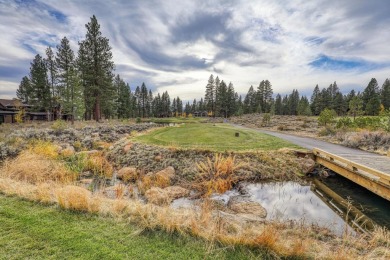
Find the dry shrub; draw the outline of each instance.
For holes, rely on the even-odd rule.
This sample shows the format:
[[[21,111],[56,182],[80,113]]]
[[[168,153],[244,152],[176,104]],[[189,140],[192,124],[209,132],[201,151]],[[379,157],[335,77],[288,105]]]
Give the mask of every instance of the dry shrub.
[[[86,158],[86,159],[84,171],[90,171],[95,175],[103,177],[108,177],[108,178],[112,177],[113,172],[113,168],[102,152],[91,154]]]
[[[195,187],[203,193],[209,195],[215,192],[219,193],[223,193],[232,188],[235,183],[236,183],[237,179],[234,175],[235,171],[245,166],[245,163],[236,163],[235,157],[231,155],[224,157],[220,154],[215,154],[214,160],[207,158],[207,162],[201,162],[196,165],[199,171],[198,183]]]
[[[115,187],[115,191],[116,199],[122,199],[124,196],[126,192],[126,186],[122,184],[117,185]]]
[[[141,178],[138,182],[137,180],[137,186],[140,193],[141,194],[145,194],[146,191],[150,189],[153,185],[154,181],[153,178],[154,177],[150,175],[146,175],[142,177]]]
[[[45,185],[36,185],[4,178],[0,178],[0,189],[4,194],[15,195],[32,200],[38,200],[41,196],[37,190],[41,189],[45,190],[43,198],[48,202],[57,202],[62,208],[120,217],[150,230],[164,230],[168,232],[177,232],[183,234],[191,234],[212,242],[218,242],[228,245],[243,245],[267,250],[276,258],[306,258],[329,259],[388,259],[389,254],[390,233],[384,229],[376,229],[371,236],[366,235],[362,237],[350,235],[339,238],[335,236],[324,237],[319,235],[318,230],[312,227],[305,227],[291,223],[245,222],[235,219],[228,219],[214,210],[211,202],[207,199],[195,209],[186,209],[174,210],[168,207],[162,207],[149,204],[143,204],[138,201],[105,198],[99,195],[94,196],[84,188],[73,186]]]
[[[29,151],[24,151],[16,158],[11,160],[7,160],[4,164],[0,171],[0,175],[3,176],[8,177],[15,180],[24,181],[34,184],[47,182],[51,181],[61,183],[70,183],[76,180],[76,174],[65,167],[65,166],[62,162],[52,159],[48,158],[41,154],[37,154],[32,152],[28,150]]]
[[[45,157],[52,159],[57,159],[59,155],[59,147],[51,143],[52,142],[38,140],[33,142],[29,149],[29,151],[35,154],[44,156]]]
[[[65,209],[67,209],[79,211],[89,211],[91,194],[89,191],[83,188],[77,186],[73,186],[69,185],[59,189],[55,192],[58,202],[59,206]]]

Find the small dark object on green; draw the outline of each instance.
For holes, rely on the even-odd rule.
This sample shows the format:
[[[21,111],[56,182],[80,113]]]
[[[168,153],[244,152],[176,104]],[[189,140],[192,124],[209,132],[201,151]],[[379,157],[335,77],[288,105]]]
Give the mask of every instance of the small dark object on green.
[[[235,134],[235,137],[239,137],[239,133],[237,131]]]

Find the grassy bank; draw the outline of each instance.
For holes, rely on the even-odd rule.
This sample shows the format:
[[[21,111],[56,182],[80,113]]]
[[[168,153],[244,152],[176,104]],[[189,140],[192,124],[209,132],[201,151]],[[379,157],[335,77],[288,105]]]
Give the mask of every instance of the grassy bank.
[[[198,239],[159,231],[147,232],[126,223],[85,213],[77,213],[58,209],[54,206],[44,206],[40,204],[2,195],[0,195],[0,259],[100,259],[223,259],[245,259],[267,257],[260,252],[242,248],[225,248],[214,246]]]
[[[152,144],[166,146],[176,146],[184,148],[193,148],[208,149],[216,151],[236,151],[255,150],[259,149],[264,150],[275,150],[286,147],[291,148],[297,148],[299,147],[284,140],[254,131],[234,128],[230,126],[222,124],[186,124],[176,127],[172,127],[155,130],[147,134],[136,137],[136,140],[149,144]],[[239,137],[234,136],[238,133]]]

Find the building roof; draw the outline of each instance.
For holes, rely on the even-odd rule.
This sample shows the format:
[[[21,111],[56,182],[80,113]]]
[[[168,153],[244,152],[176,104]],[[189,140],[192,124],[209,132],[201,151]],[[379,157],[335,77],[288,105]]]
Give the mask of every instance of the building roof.
[[[31,105],[26,104],[22,103],[22,101],[18,99],[0,99],[0,104],[1,106],[6,108],[15,107],[31,107]]]

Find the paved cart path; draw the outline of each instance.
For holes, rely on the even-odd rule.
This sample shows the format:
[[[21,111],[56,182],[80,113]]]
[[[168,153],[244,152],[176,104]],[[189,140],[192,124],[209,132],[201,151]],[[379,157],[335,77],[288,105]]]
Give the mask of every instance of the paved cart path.
[[[256,131],[277,137],[283,139],[307,149],[312,150],[313,148],[317,148],[325,151],[332,154],[339,156],[356,163],[363,165],[390,175],[390,157],[377,154],[357,149],[349,148],[344,146],[323,141],[308,137],[304,137],[298,136],[277,132],[251,128],[245,127],[238,125],[232,125],[238,128],[242,128]]]

